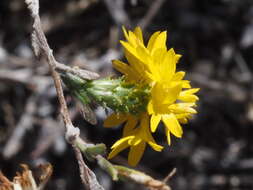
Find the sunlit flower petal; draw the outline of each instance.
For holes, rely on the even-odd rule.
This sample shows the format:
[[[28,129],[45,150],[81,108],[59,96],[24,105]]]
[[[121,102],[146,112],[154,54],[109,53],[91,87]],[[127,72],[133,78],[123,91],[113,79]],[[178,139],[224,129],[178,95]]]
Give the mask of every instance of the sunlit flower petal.
[[[161,119],[161,115],[157,115],[153,114],[151,117],[151,122],[150,120],[151,126],[151,131],[154,132],[155,132]]]
[[[114,148],[118,147],[126,142],[131,139],[136,138],[133,136],[128,136],[123,138],[122,138],[114,143],[111,148],[113,149]]]
[[[175,136],[181,138],[183,133],[183,132],[182,128],[177,119],[175,115],[173,114],[167,114],[169,115],[164,115],[162,116],[162,120],[169,131]]]
[[[186,102],[196,102],[198,99],[199,98],[195,95],[194,94],[200,90],[197,88],[192,88],[194,89],[185,90],[180,92],[178,99]]]
[[[185,75],[185,72],[181,71],[180,72],[176,72],[174,75],[172,80],[175,81],[179,81],[183,79]]]
[[[111,152],[109,153],[108,158],[109,159],[111,159],[112,158],[125,149],[129,147],[129,145],[125,140],[123,143],[118,145],[117,147],[113,148]]]
[[[152,51],[153,53],[155,49],[160,49],[158,48],[167,49],[166,45],[167,33],[166,31],[156,34],[154,34],[154,37],[152,36],[148,44],[148,49],[151,53],[152,55]]]
[[[171,145],[171,140],[170,131],[166,126],[165,129],[165,133],[167,137],[167,141],[168,145]]]
[[[144,44],[143,39],[142,31],[140,27],[136,27],[134,31],[134,33],[139,41],[140,41],[140,43]]]
[[[140,78],[139,74],[133,69],[128,65],[118,60],[113,60],[112,63],[113,61],[113,65],[115,69],[116,69],[125,75],[128,80],[134,81],[138,81]]]
[[[194,103],[177,103],[175,104],[171,104],[169,107],[169,108],[171,111],[172,112],[177,114],[184,113],[196,114],[197,112],[196,110],[191,107],[196,106],[196,104]]]
[[[155,32],[152,36],[151,36],[149,41],[148,42],[147,48],[151,53],[152,51],[157,38],[160,34],[160,31]]]

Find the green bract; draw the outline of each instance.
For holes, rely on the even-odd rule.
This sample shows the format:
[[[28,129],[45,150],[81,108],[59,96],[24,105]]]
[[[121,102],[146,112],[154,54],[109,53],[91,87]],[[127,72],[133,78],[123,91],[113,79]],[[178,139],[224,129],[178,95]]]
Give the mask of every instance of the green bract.
[[[92,101],[104,107],[108,107],[117,112],[126,113],[137,114],[146,110],[146,108],[149,98],[150,94],[150,90],[148,86],[140,86],[132,84],[125,82],[124,78],[120,78],[116,79],[106,78],[94,80],[85,80],[75,75],[69,73],[61,74],[63,80],[68,89],[84,104],[88,104]]]

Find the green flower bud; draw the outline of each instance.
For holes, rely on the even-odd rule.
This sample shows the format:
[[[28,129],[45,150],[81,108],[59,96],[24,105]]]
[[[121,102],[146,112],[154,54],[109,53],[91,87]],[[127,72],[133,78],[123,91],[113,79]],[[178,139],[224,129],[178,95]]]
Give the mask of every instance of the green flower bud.
[[[79,77],[69,73],[65,73],[67,74],[62,74],[62,78],[65,84],[74,95],[84,104],[88,104],[93,101],[104,107],[110,108],[116,112],[126,113],[137,114],[146,110],[146,107],[149,99],[150,91],[149,86],[139,86],[132,84],[127,83],[123,78],[114,79],[108,78],[93,80],[84,80]]]

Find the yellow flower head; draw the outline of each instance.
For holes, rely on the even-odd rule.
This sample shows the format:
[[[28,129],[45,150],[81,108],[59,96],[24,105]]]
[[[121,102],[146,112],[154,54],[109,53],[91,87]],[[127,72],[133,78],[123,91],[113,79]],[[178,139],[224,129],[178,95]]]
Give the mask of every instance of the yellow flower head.
[[[124,52],[128,63],[125,63],[118,60],[113,60],[113,66],[119,71],[124,74],[127,82],[132,83],[138,86],[148,85],[150,88],[150,98],[147,107],[146,112],[135,116],[129,115],[123,115],[118,113],[108,117],[104,124],[107,126],[111,126],[126,122],[123,134],[123,138],[116,142],[112,147],[112,151],[109,156],[111,158],[124,149],[130,146],[129,161],[131,163],[137,164],[141,157],[147,143],[156,150],[160,152],[161,148],[155,148],[150,144],[151,142],[158,146],[155,142],[150,132],[155,132],[161,120],[165,126],[165,133],[167,137],[168,144],[171,144],[170,134],[171,134],[181,139],[183,132],[181,124],[187,123],[188,120],[192,115],[197,113],[194,108],[198,99],[198,97],[194,94],[200,89],[192,88],[188,80],[183,80],[185,72],[176,72],[176,66],[181,55],[175,53],[175,52],[172,48],[168,50],[166,44],[167,36],[167,32],[155,32],[149,40],[146,47],[144,43],[141,29],[138,27],[133,31],[126,31],[124,27],[123,30],[126,40],[127,41],[120,41],[124,48]],[[138,122],[140,122],[140,126],[138,128]],[[131,142],[139,142],[136,144]],[[136,157],[134,161],[132,157]],[[146,136],[142,134],[148,134]]]

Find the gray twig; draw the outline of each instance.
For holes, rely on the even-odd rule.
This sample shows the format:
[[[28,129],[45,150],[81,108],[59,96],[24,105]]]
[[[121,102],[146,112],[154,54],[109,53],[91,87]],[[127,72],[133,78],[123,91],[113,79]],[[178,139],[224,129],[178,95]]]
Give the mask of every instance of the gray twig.
[[[62,72],[62,71],[66,72],[79,76],[79,77],[84,79],[88,79],[90,80],[99,78],[99,75],[97,73],[81,69],[77,67],[70,67],[60,63],[56,62],[56,70],[60,72]]]
[[[137,25],[141,27],[143,30],[144,31],[145,29],[152,20],[154,17],[158,12],[162,5],[165,1],[166,0],[155,0],[151,5],[145,16],[143,17]]]
[[[251,82],[253,77],[251,72],[247,64],[247,63],[240,52],[238,50],[234,55],[234,57],[235,61],[238,66],[238,67],[241,71],[240,80],[243,81]]]
[[[122,166],[114,165],[114,167],[117,171],[119,176],[122,178],[122,177],[132,181],[138,184],[144,185],[145,186],[150,190],[171,190],[170,186],[168,186],[165,182],[158,180],[157,180],[146,174],[142,172],[124,167]]]
[[[130,20],[125,10],[124,9],[124,0],[104,0],[105,3],[109,12],[115,23],[119,26],[126,25],[128,27],[132,26],[131,25]]]
[[[74,127],[71,120],[63,93],[63,87],[62,89],[61,79],[59,75],[55,69],[58,62],[56,61],[50,48],[47,42],[47,40],[41,26],[39,14],[39,0],[24,0],[28,6],[29,11],[30,9],[31,16],[33,20],[33,29],[31,37],[32,37],[32,47],[37,58],[43,58],[47,61],[55,86],[58,98],[61,108],[61,114],[63,118],[65,129],[65,137],[68,142],[74,146],[76,140],[79,136],[80,132],[79,128]],[[81,178],[83,183],[87,189],[94,190],[100,190],[104,188],[98,184],[96,177],[94,173],[86,166],[84,162],[80,152],[75,146],[74,149],[76,153],[76,158],[77,158],[81,173]],[[90,180],[83,180],[88,179]]]
[[[164,178],[163,182],[166,183],[167,182],[176,174],[177,170],[176,168],[172,168],[174,169]]]
[[[9,158],[11,157],[18,152],[22,145],[21,142],[26,130],[29,130],[33,125],[33,113],[35,112],[36,108],[36,101],[35,103],[36,97],[37,96],[33,95],[28,99],[24,112],[13,133],[9,138],[9,139],[3,150],[3,155],[5,158]]]
[[[52,118],[46,118],[48,119],[37,120],[36,122],[43,126],[41,129],[42,132],[40,134],[36,143],[36,146],[34,150],[31,154],[31,157],[34,159],[38,158],[39,156],[48,150],[49,147],[57,140],[59,140],[59,136],[61,137],[63,133],[63,130],[59,122],[58,122]]]
[[[96,178],[96,176],[88,167],[85,163],[83,159],[82,154],[80,150],[80,149],[75,146],[73,146],[78,162],[79,166],[80,174],[80,176],[83,182],[85,182],[87,188],[91,190],[103,190],[103,188],[98,182]]]

